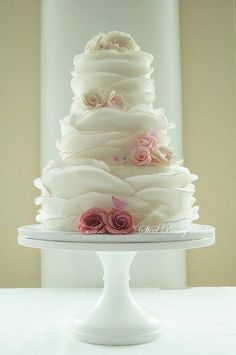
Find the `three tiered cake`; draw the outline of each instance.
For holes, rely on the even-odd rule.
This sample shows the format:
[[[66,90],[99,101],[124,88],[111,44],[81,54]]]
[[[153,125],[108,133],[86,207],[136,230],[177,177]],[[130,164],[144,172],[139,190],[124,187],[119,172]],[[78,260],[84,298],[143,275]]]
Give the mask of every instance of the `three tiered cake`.
[[[106,233],[117,234],[128,234],[134,232],[143,231],[145,227],[156,228],[160,226],[173,224],[178,228],[189,226],[198,216],[198,206],[193,206],[195,201],[193,196],[195,189],[193,182],[198,178],[176,160],[169,145],[168,132],[170,125],[162,109],[154,109],[155,92],[154,83],[150,77],[153,56],[141,50],[129,34],[120,32],[110,32],[106,34],[100,33],[87,43],[84,53],[74,57],[73,79],[71,83],[74,96],[70,114],[61,121],[62,138],[56,143],[62,159],[56,161],[49,161],[43,171],[42,177],[35,180],[35,186],[41,190],[41,196],[36,199],[36,204],[41,205],[36,220],[49,230],[74,231],[84,234]]]

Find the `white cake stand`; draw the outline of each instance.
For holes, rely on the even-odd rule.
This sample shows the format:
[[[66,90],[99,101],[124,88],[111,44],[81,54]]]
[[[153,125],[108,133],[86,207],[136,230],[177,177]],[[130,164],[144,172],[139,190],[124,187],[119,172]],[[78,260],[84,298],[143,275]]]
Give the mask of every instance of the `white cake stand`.
[[[106,236],[97,236],[97,242],[94,242],[94,236],[81,236],[76,233],[70,232],[66,232],[44,231],[40,225],[33,225],[31,226],[25,226],[18,229],[18,243],[23,246],[42,249],[78,250],[79,251],[94,251],[99,257],[103,266],[104,272],[104,288],[102,294],[93,309],[89,311],[85,317],[75,316],[72,325],[72,332],[74,337],[78,340],[89,343],[105,345],[126,345],[146,343],[155,340],[159,337],[161,329],[160,318],[155,314],[149,314],[136,303],[132,296],[129,286],[129,272],[130,266],[135,255],[139,251],[145,251],[177,249],[190,249],[204,247],[214,244],[215,240],[215,227],[207,226],[195,225],[195,229],[188,232],[157,233],[151,236],[136,234],[128,235],[136,240],[143,240],[146,242],[127,242],[124,236],[107,236],[110,242],[103,241]],[[166,239],[170,240],[172,234],[173,241],[160,241]],[[111,238],[115,239],[111,243]]]

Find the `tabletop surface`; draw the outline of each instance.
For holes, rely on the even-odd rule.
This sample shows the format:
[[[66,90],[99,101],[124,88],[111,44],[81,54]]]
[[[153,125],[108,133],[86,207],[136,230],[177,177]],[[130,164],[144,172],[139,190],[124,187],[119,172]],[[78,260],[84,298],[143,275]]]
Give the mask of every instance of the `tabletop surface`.
[[[71,320],[76,312],[84,312],[94,304],[100,293],[101,289],[0,289],[0,347],[2,355],[117,355],[140,355],[144,354],[173,355],[236,355],[236,287],[213,287],[211,288],[191,288],[180,290],[162,290],[154,288],[146,289],[133,289],[133,294],[136,299],[154,312],[159,313],[163,324],[163,335],[158,341],[141,345],[119,347],[99,346],[77,342],[71,339],[68,333],[68,328]]]

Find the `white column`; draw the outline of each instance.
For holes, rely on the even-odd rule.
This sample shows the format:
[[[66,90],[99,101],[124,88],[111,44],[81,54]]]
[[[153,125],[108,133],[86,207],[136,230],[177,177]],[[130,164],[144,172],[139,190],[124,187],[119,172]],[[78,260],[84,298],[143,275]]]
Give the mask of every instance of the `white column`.
[[[41,162],[43,167],[48,160],[58,158],[55,143],[60,135],[59,121],[68,113],[72,96],[70,85],[73,55],[82,52],[86,42],[98,32],[106,32],[112,30],[126,31],[132,34],[143,50],[153,53],[155,58],[153,76],[156,81],[157,97],[157,105],[165,108],[170,121],[176,123],[177,127],[172,133],[172,145],[179,158],[182,154],[181,99],[179,31],[178,0],[128,0],[124,1],[110,0],[42,0],[42,80],[41,84],[42,92],[41,143]],[[96,286],[102,284],[102,270],[95,254],[70,252],[42,251],[42,286]],[[183,251],[165,251],[161,252],[138,253],[131,269],[133,286],[184,287],[186,282],[185,255]]]

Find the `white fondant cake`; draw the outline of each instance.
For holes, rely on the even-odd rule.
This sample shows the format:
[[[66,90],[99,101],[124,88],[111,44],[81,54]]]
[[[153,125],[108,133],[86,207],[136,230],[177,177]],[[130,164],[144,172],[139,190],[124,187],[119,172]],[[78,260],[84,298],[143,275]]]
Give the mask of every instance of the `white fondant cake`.
[[[195,200],[193,196],[195,189],[193,183],[198,177],[176,161],[170,147],[167,132],[170,127],[162,109],[154,109],[155,92],[154,83],[150,76],[152,70],[151,65],[153,58],[151,54],[141,51],[130,34],[118,32],[110,32],[106,34],[99,34],[87,43],[84,53],[74,58],[73,78],[71,83],[74,96],[70,114],[61,121],[62,138],[56,143],[62,160],[48,162],[40,179],[35,179],[35,184],[41,191],[41,196],[36,199],[36,203],[42,205],[36,219],[47,229],[69,231],[78,231],[82,233],[102,233],[125,234],[137,231],[145,225],[156,226],[175,223],[176,226],[188,225],[198,218],[198,206],[193,207]]]

